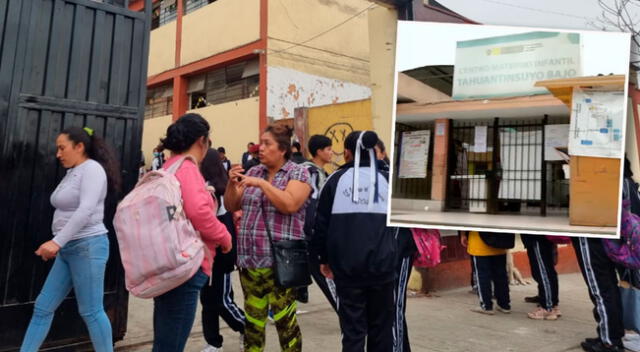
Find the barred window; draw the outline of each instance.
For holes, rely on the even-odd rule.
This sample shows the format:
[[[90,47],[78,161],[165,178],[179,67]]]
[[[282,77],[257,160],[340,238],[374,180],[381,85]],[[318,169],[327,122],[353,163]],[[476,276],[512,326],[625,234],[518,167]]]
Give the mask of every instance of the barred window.
[[[188,14],[194,11],[211,3],[217,1],[215,0],[184,0],[184,14]]]
[[[230,65],[210,71],[200,75],[189,78],[188,92],[190,97],[191,109],[200,108],[209,105],[213,105],[258,96],[259,92],[259,63],[258,59],[254,59]]]
[[[159,25],[160,26],[164,25],[176,19],[177,17],[177,0],[161,0],[160,4]]]
[[[162,116],[169,115],[172,113],[173,103],[173,88],[172,84],[168,84],[162,86],[150,89],[147,92],[145,107],[145,113],[144,118],[147,119]]]

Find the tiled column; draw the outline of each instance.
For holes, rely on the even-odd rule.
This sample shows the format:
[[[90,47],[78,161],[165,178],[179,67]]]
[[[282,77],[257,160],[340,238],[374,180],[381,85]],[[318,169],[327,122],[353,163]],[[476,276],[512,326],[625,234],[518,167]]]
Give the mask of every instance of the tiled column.
[[[449,145],[449,125],[450,127],[449,119],[438,119],[435,121],[434,138],[433,162],[432,175],[432,181],[431,200],[437,200],[444,201],[446,197],[447,173],[447,168]]]

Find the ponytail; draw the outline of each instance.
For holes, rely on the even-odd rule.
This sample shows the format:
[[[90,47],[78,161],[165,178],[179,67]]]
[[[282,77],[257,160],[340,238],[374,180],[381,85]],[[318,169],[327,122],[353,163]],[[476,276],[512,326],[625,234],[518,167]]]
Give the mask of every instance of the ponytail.
[[[121,183],[120,166],[112,147],[108,145],[104,139],[96,135],[93,130],[87,127],[82,128],[78,127],[69,127],[60,133],[65,134],[73,144],[83,143],[87,157],[96,161],[104,168],[107,178],[109,191],[118,192],[121,190]]]

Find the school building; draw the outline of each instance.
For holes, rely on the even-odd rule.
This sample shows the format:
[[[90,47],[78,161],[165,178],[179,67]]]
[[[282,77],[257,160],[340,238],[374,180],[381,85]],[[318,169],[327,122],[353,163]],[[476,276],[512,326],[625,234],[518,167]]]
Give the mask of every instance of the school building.
[[[153,18],[150,39],[147,100],[142,149],[148,162],[151,158],[152,151],[172,121],[186,112],[198,112],[211,123],[213,146],[225,146],[229,160],[238,162],[249,141],[258,142],[260,131],[270,122],[280,121],[293,126],[294,109],[302,107],[311,107],[367,99],[371,97],[368,12],[379,6],[365,0],[321,1],[311,0],[243,0],[241,5],[235,0],[154,0],[153,5]],[[144,0],[131,0],[129,8],[142,11]]]

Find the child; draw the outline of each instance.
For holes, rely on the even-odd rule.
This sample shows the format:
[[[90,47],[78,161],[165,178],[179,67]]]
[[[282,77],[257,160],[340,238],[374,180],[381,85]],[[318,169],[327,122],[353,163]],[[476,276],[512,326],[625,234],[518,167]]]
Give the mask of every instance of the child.
[[[498,244],[508,238],[513,242],[513,234],[508,234],[490,233],[472,231],[461,235],[461,244],[466,247],[473,264],[480,303],[480,307],[473,308],[472,311],[484,314],[492,315],[494,314],[492,297],[495,292],[497,303],[497,310],[503,313],[507,314],[511,312],[509,291],[509,285],[506,267],[506,257],[507,249],[490,246],[487,242]],[[494,292],[492,291],[492,282],[494,287]],[[500,247],[508,247],[501,244]]]

